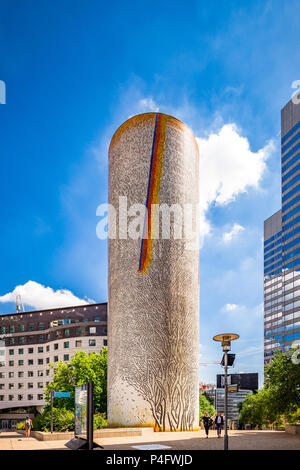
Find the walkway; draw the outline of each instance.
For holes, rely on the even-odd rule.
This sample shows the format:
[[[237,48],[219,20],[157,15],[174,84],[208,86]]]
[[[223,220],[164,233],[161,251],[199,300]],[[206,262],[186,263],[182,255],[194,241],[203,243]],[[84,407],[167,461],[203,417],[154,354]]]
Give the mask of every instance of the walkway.
[[[133,446],[152,444],[159,444],[170,447],[173,450],[223,450],[223,438],[219,439],[216,436],[216,431],[212,431],[208,439],[205,438],[204,431],[199,432],[167,433],[152,433],[137,437],[107,438],[95,441],[104,446],[104,450],[134,450]],[[278,431],[229,431],[229,449],[236,450],[300,450],[300,436],[294,436]],[[0,434],[0,450],[68,450],[64,445],[66,441],[39,441],[33,438],[27,438],[15,432],[4,432]]]

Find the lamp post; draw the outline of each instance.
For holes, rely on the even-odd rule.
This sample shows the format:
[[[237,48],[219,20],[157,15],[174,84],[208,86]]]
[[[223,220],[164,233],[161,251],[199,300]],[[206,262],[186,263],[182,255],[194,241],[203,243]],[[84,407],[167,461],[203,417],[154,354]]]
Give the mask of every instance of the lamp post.
[[[234,334],[220,334],[213,337],[213,340],[221,342],[223,348],[224,356],[224,362],[225,382],[224,387],[225,391],[224,404],[225,423],[224,442],[224,450],[228,450],[228,425],[227,421],[228,407],[228,353],[231,349],[231,341],[238,339],[240,335]]]

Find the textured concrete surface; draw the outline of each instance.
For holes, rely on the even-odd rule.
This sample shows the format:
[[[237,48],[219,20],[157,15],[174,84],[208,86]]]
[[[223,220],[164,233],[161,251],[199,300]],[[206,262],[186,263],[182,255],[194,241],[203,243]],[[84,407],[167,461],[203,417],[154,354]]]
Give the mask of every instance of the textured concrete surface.
[[[143,425],[154,426],[162,430],[190,430],[198,428],[199,410],[198,390],[199,384],[198,358],[199,320],[199,240],[197,231],[199,179],[199,161],[197,143],[188,127],[173,117],[158,113],[147,113],[130,118],[116,132],[112,139],[109,152],[109,204],[117,211],[115,238],[109,238],[108,341],[108,421],[110,425],[136,426]],[[129,218],[123,209],[123,200],[127,197],[127,209],[132,208]],[[170,217],[170,209],[172,205],[174,210]],[[109,225],[113,226],[113,216]],[[162,211],[165,216],[160,218]]]
[[[216,436],[216,431],[212,431],[206,440],[204,431],[197,432],[169,433],[155,433],[137,437],[94,439],[108,451],[121,450],[130,450],[134,451],[133,446],[144,444],[160,444],[168,446],[173,450],[223,450],[223,438],[218,439]],[[300,450],[300,436],[291,435],[284,432],[276,431],[229,431],[229,449],[234,450]],[[38,441],[33,438],[25,438],[15,433],[0,433],[0,450],[68,450],[64,445],[64,441]]]

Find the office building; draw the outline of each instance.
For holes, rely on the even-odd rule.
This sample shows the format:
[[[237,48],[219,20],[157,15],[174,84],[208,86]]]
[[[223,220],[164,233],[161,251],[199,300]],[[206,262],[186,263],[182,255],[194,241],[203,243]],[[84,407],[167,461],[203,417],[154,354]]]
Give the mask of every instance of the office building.
[[[258,373],[239,373],[237,374],[229,374],[228,377],[228,384],[231,385],[238,385],[240,389],[245,390],[249,390],[253,392],[254,394],[258,389]],[[217,388],[221,388],[224,387],[224,374],[217,374]]]
[[[54,364],[60,361],[68,362],[76,351],[99,352],[103,345],[107,345],[107,303],[70,307],[17,313],[5,315],[0,315],[0,429],[8,429],[15,426],[16,422],[24,418],[27,412],[40,411],[45,404],[44,393],[45,388],[51,380],[50,362]]]
[[[300,339],[300,104],[295,104],[291,99],[281,111],[281,167],[282,173],[281,182],[282,208],[264,222],[264,359],[265,365],[270,364],[275,351],[288,352],[293,344]]]

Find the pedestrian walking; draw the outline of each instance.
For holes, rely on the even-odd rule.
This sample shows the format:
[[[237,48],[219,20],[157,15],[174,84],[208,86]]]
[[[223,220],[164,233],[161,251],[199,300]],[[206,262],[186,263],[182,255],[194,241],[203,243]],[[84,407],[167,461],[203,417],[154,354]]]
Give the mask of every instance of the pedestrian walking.
[[[220,438],[221,436],[222,427],[224,423],[224,419],[220,412],[218,412],[218,414],[215,419],[215,423],[217,428],[217,437]]]
[[[207,438],[208,438],[209,430],[213,423],[212,419],[210,418],[207,412],[206,411],[202,419],[203,424],[205,429],[206,437]]]
[[[33,427],[32,421],[30,417],[28,416],[26,416],[26,419],[24,425],[25,423],[25,435],[26,437],[30,437],[31,430]]]

